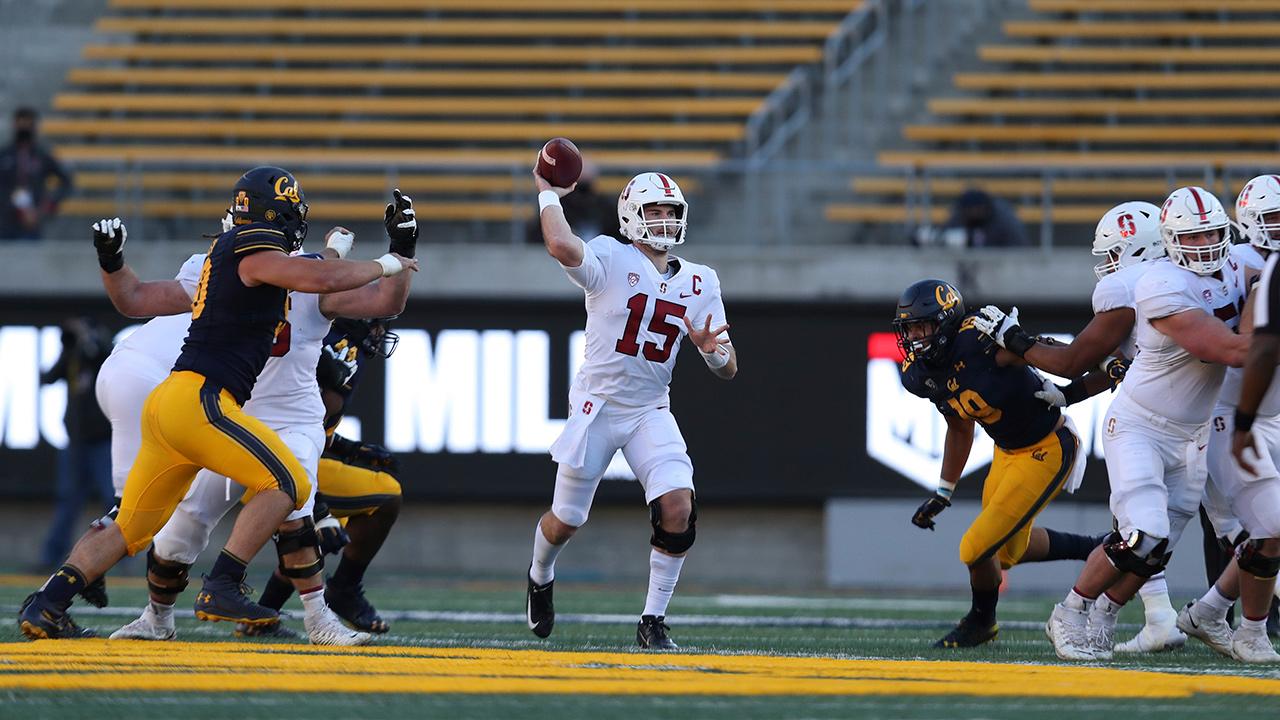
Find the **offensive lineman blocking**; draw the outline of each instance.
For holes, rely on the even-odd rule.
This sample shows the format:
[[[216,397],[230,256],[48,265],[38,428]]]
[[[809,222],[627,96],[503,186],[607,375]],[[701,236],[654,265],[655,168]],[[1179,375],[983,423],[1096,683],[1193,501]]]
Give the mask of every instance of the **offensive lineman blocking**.
[[[553,586],[555,560],[565,544],[586,521],[596,489],[613,455],[620,448],[644,489],[653,528],[648,598],[636,632],[640,648],[669,650],[678,647],[668,636],[664,617],[687,552],[694,542],[697,518],[692,463],[670,406],[669,387],[680,340],[687,334],[716,376],[732,379],[738,369],[736,353],[728,337],[719,279],[713,269],[669,255],[670,248],[685,241],[688,207],[678,186],[663,173],[642,173],[631,180],[619,197],[618,210],[622,234],[632,241],[629,245],[603,235],[586,242],[574,235],[560,207],[560,199],[574,189],[554,187],[535,172],[545,247],[586,295],[586,357],[569,393],[570,416],[561,435],[550,449],[559,464],[552,508],[539,520],[528,578],[526,605],[528,624],[537,637],[549,637],[554,625]]]

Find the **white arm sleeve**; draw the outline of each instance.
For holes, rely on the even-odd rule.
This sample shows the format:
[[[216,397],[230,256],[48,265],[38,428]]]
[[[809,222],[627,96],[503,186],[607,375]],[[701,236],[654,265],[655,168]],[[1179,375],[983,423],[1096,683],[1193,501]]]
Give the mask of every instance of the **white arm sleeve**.
[[[189,295],[194,298],[201,275],[203,271],[203,266],[207,255],[202,253],[193,255],[185,261],[175,279],[180,282]]]
[[[1184,278],[1177,275],[1163,273],[1156,277],[1150,272],[1138,285],[1135,291],[1135,298],[1138,309],[1146,320],[1162,319],[1192,309],[1204,309],[1202,304],[1192,295],[1193,289],[1186,283]]]
[[[574,284],[581,288],[589,295],[593,295],[603,288],[608,275],[607,270],[608,260],[617,241],[607,236],[599,236],[584,245],[584,255],[582,263],[576,268],[561,266]]]

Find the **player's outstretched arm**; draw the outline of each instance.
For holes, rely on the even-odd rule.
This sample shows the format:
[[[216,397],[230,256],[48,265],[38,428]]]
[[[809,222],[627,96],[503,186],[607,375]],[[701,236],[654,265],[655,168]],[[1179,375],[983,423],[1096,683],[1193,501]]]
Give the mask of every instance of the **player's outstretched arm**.
[[[265,250],[247,256],[239,263],[239,277],[248,286],[268,284],[292,290],[315,293],[332,293],[361,287],[381,277],[389,277],[405,270],[417,271],[417,261],[389,253],[374,261],[326,260],[288,256],[283,251]]]
[[[717,376],[727,380],[735,377],[738,366],[736,352],[728,337],[720,337],[730,329],[727,324],[715,329],[711,328],[712,315],[707,315],[702,327],[695,327],[687,316],[682,317],[691,342],[697,347],[709,367]]]
[[[1044,371],[1067,378],[1078,378],[1093,369],[1115,351],[1131,332],[1136,318],[1136,312],[1131,308],[1124,307],[1098,313],[1070,344],[1052,345],[1038,342],[1028,350],[1024,356],[1028,363]]]
[[[1221,320],[1200,309],[1196,308],[1161,318],[1151,319],[1151,324],[1158,331],[1172,339],[1193,356],[1203,361],[1237,367],[1242,367],[1249,348],[1251,335],[1237,335]]]
[[[175,280],[164,280],[143,282],[125,261],[122,250],[127,236],[127,229],[119,218],[101,220],[93,225],[94,244],[99,256],[101,278],[108,295],[119,312],[128,317],[139,318],[183,313],[191,309],[191,298],[181,283]]]
[[[1232,453],[1240,465],[1253,474],[1252,460],[1244,455],[1244,449],[1254,447],[1254,440],[1251,430],[1252,423],[1262,399],[1270,387],[1280,355],[1280,335],[1266,332],[1253,335],[1245,363],[1239,402],[1234,420],[1232,443]]]
[[[565,216],[559,200],[571,192],[576,188],[576,183],[567,188],[553,186],[534,170],[535,184],[539,192],[539,211],[544,239],[548,252],[564,267],[575,268],[581,266],[585,255],[584,242],[574,234]]]
[[[395,316],[403,311],[409,292],[412,274],[403,272],[355,289],[320,296],[319,308],[326,318],[346,317],[356,319]],[[418,229],[411,199],[396,189],[394,193],[394,201],[386,206],[384,222],[390,241],[389,253],[411,259],[416,251]]]

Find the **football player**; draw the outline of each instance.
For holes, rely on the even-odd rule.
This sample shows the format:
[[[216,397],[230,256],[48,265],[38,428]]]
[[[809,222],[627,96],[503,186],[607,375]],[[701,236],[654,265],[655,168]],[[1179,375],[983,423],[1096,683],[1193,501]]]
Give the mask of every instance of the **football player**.
[[[939,280],[923,280],[910,285],[900,297],[893,325],[903,354],[902,384],[910,392],[934,403],[948,424],[937,493],[918,509],[911,522],[922,529],[935,529],[935,517],[951,504],[951,497],[970,453],[976,424],[980,424],[996,444],[995,457],[983,486],[982,511],[961,540],[960,558],[969,569],[972,594],[972,610],[933,647],[948,648],[972,647],[988,643],[998,635],[996,609],[1003,570],[1021,562],[1060,559],[1083,559],[1093,547],[1093,539],[1033,527],[1034,518],[1062,491],[1074,492],[1083,477],[1084,460],[1079,455],[1079,437],[1069,417],[1036,396],[1043,386],[1040,377],[1013,353],[1002,348],[975,328],[975,315],[966,315],[962,296],[954,286]],[[1089,381],[1094,393],[1110,386],[1104,377],[1097,373]]]
[[[294,176],[276,167],[254,168],[238,181],[232,197],[236,226],[212,242],[191,307],[193,321],[172,372],[149,396],[143,410],[141,449],[128,476],[117,521],[81,539],[63,567],[37,592],[20,616],[20,629],[30,639],[81,636],[67,631],[66,611],[74,594],[124,557],[147,547],[204,467],[259,491],[240,514],[228,542],[206,578],[195,605],[198,618],[269,624],[279,615],[248,600],[243,583],[247,563],[291,514],[309,504],[313,488],[306,472],[277,434],[242,410],[285,322],[288,289],[329,293],[358,287],[416,266],[416,262],[388,253],[375,262],[319,261],[291,256],[305,238],[307,206]],[[118,219],[97,225],[94,239],[103,273],[109,276],[123,269],[124,230]],[[306,529],[300,519],[285,526],[292,532]]]
[[[719,279],[714,269],[672,255],[669,250],[685,241],[688,206],[678,185],[665,174],[650,171],[633,177],[617,201],[621,231],[629,244],[601,235],[586,243],[571,232],[559,200],[573,189],[554,187],[535,172],[543,234],[548,252],[558,261],[571,281],[586,293],[586,357],[569,393],[570,416],[550,451],[558,466],[552,507],[537,524],[526,596],[527,622],[536,636],[545,638],[552,632],[554,563],[565,544],[586,521],[596,488],[619,447],[644,490],[652,527],[649,592],[636,632],[641,649],[676,649],[664,618],[686,554],[695,541],[697,515],[692,466],[684,439],[669,406],[669,387],[680,341],[687,335],[714,375],[726,380],[734,377],[739,363],[729,338]]]
[[[975,326],[1005,348],[1020,354],[1032,366],[1059,376],[1077,378],[1092,367],[1100,367],[1118,384],[1135,352],[1136,316],[1134,288],[1151,266],[1150,261],[1166,256],[1159,226],[1159,208],[1149,203],[1134,201],[1120,204],[1105,213],[1096,226],[1092,254],[1105,258],[1094,267],[1098,280],[1092,295],[1094,317],[1070,344],[1036,342],[1016,324],[1016,307],[1007,316],[996,306],[986,306],[975,320]],[[1176,613],[1170,601],[1163,571],[1148,580],[1133,575],[1123,586],[1108,589],[1106,602],[1093,604],[1096,631],[1114,627],[1117,612],[1140,586],[1147,620],[1139,635],[1114,649],[1119,652],[1151,652],[1184,647],[1187,637],[1176,628]],[[1078,383],[1059,389],[1046,382],[1045,392],[1065,406],[1084,398]],[[1004,333],[997,332],[1003,325]]]
[[[1131,586],[1162,571],[1188,520],[1195,514],[1204,493],[1205,478],[1199,460],[1208,442],[1208,426],[1227,366],[1241,364],[1249,340],[1234,333],[1245,296],[1245,279],[1230,256],[1230,222],[1218,199],[1200,187],[1185,187],[1174,191],[1162,206],[1159,226],[1168,261],[1154,262],[1134,287],[1138,353],[1105,417],[1103,442],[1111,488],[1110,506],[1117,528],[1091,556],[1071,592],[1054,610],[1045,628],[1059,657],[1066,659],[1103,659],[1111,657],[1116,602],[1103,594],[1117,585]],[[995,335],[1007,339],[1014,323],[1005,317]]]

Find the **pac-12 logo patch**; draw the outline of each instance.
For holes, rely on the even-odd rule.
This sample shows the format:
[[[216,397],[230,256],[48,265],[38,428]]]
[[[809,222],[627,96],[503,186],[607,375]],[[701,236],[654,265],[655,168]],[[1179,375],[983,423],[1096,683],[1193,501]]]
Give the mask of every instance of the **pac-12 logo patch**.
[[[629,286],[633,287],[637,285],[641,277],[636,273],[629,273],[627,279]]]
[[[1212,301],[1212,294],[1211,290],[1206,288],[1202,291],[1204,299],[1207,301]]]

